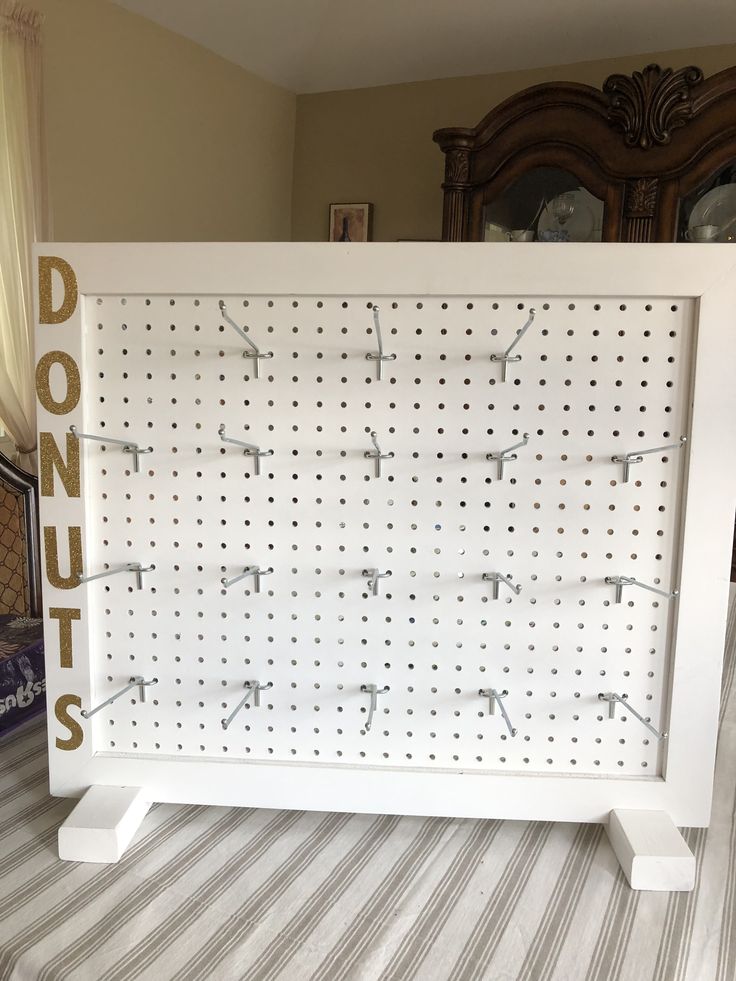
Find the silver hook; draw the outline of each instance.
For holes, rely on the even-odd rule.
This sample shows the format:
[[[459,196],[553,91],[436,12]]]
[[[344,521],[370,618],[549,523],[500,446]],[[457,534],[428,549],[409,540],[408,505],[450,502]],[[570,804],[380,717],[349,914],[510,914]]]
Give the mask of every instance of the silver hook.
[[[221,723],[223,730],[227,730],[233,720],[238,713],[244,706],[253,694],[253,707],[260,707],[260,692],[266,690],[273,688],[273,682],[269,682],[265,685],[261,685],[258,680],[244,682],[244,686],[247,690],[245,695],[227,719],[222,719]]]
[[[109,698],[91,710],[82,710],[80,713],[83,718],[87,719],[93,716],[103,708],[115,701],[128,691],[135,687],[139,687],[139,699],[142,703],[146,701],[146,687],[154,685],[158,683],[157,677],[147,682],[142,676],[132,676],[126,686]]]
[[[641,582],[633,577],[621,576],[609,576],[605,578],[605,583],[616,586],[615,599],[615,603],[622,603],[622,597],[623,587],[627,585],[634,585],[663,596],[669,600],[675,599],[679,594],[679,588],[669,591],[663,590],[654,586]]]
[[[371,430],[370,435],[371,439],[375,448],[375,452],[367,451],[363,454],[366,459],[373,459],[375,462],[375,475],[377,478],[381,476],[381,461],[385,459],[394,459],[394,452],[383,454],[377,441],[377,433]]]
[[[687,441],[687,437],[683,435],[678,443],[642,450],[627,453],[622,456],[615,456],[611,457],[612,462],[623,464],[623,477],[622,482],[628,482],[630,474],[630,465],[643,462],[644,456],[663,452],[670,450],[678,450],[682,448]]]
[[[254,576],[254,593],[260,593],[261,589],[261,578],[274,572],[273,566],[263,571],[258,565],[244,567],[243,572],[232,579],[228,580],[224,577],[220,581],[225,590],[248,576]]]
[[[274,453],[273,449],[267,450],[261,450],[257,445],[231,438],[226,436],[226,428],[224,423],[218,428],[218,434],[222,442],[228,443],[240,446],[244,448],[244,455],[254,459],[254,475],[260,475],[260,457],[271,457]]]
[[[390,362],[396,360],[396,354],[384,354],[383,347],[379,316],[379,307],[374,304],[372,313],[373,313],[374,330],[376,335],[378,351],[377,354],[370,353],[366,354],[366,360],[375,361],[377,370],[376,376],[377,380],[382,380],[382,368],[383,362]]]
[[[361,692],[371,694],[370,703],[368,713],[368,717],[364,727],[366,731],[371,731],[373,716],[377,708],[377,696],[386,693],[391,690],[389,685],[379,690],[376,684],[362,684],[360,687]]]
[[[482,573],[482,581],[489,581],[493,583],[492,592],[492,599],[497,600],[499,597],[499,583],[504,582],[517,596],[521,590],[521,585],[512,583],[510,576],[506,576],[500,573],[495,572],[491,573]]]
[[[260,376],[260,371],[259,366],[260,360],[273,358],[273,352],[261,352],[257,346],[247,333],[228,315],[226,306],[224,300],[219,300],[219,308],[225,320],[247,343],[251,350],[243,352],[243,358],[254,359],[254,378],[258,379]]]
[[[143,574],[155,570],[155,563],[147,567],[142,567],[141,563],[128,563],[120,568],[106,570],[106,571],[89,576],[85,576],[80,573],[78,577],[79,584],[87,583],[91,581],[125,572],[133,572],[136,577],[136,589],[143,589]]]
[[[129,440],[125,440],[108,437],[89,434],[80,432],[74,425],[70,425],[69,430],[77,440],[82,439],[87,439],[104,443],[111,443],[122,446],[122,452],[134,454],[134,472],[140,472],[140,462],[139,457],[153,452],[153,447],[141,448],[138,443]]]
[[[367,585],[371,591],[371,595],[375,596],[379,595],[380,579],[392,577],[392,572],[388,570],[382,573],[379,573],[378,569],[364,569],[362,572],[363,577],[367,577],[368,579]]]
[[[505,449],[492,453],[486,454],[486,460],[497,460],[497,475],[499,480],[503,479],[504,469],[505,462],[515,461],[518,457],[514,451],[528,444],[530,433],[523,433],[522,440],[515,444]]]
[[[527,331],[535,319],[536,312],[535,308],[530,308],[528,318],[525,324],[518,332],[515,338],[502,355],[493,354],[489,357],[492,362],[500,362],[502,365],[502,371],[501,382],[507,381],[507,367],[508,363],[521,361],[521,355],[511,356],[511,352],[520,341]]]
[[[650,722],[648,717],[646,718],[636,711],[627,701],[628,695],[624,693],[623,695],[613,692],[597,694],[599,700],[608,702],[608,719],[615,719],[615,708],[616,702],[619,702],[655,736],[660,741],[665,740],[669,734],[665,731],[661,732],[653,727]]]
[[[494,716],[496,704],[498,705],[511,737],[515,736],[518,730],[512,726],[504,705],[502,699],[509,695],[507,690],[500,692],[493,688],[479,689],[478,694],[482,697],[487,697],[489,700],[489,715]]]

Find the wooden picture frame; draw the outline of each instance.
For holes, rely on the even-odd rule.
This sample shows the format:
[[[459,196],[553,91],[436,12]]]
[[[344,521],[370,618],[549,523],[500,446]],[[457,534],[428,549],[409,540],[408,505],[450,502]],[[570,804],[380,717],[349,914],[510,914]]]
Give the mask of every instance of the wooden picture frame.
[[[372,240],[372,227],[373,207],[372,203],[331,203],[329,207],[329,242],[366,242]]]

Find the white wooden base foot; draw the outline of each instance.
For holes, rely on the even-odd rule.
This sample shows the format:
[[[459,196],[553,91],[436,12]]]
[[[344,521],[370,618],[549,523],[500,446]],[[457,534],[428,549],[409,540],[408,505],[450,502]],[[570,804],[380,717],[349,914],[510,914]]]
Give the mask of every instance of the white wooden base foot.
[[[82,862],[113,863],[119,860],[142,822],[150,806],[150,802],[145,800],[141,788],[92,786],[86,793],[60,828],[58,834],[59,857],[63,860]]]
[[[633,890],[690,891],[694,888],[696,870],[695,859],[682,836],[666,812],[651,810],[615,809],[610,812],[607,830],[613,850]]]

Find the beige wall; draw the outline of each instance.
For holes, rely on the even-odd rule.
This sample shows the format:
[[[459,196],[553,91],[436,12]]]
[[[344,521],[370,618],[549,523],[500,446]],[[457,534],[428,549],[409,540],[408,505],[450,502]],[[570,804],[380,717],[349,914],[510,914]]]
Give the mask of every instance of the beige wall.
[[[290,238],[295,96],[248,73],[191,42],[103,0],[28,0],[28,4],[45,13],[44,34],[45,105],[49,178],[53,212],[53,238],[66,241],[227,240],[277,240]]]
[[[374,240],[393,240],[400,238],[439,238],[441,234],[443,155],[431,138],[434,130],[445,126],[475,126],[491,107],[523,88],[550,80],[570,80],[598,86],[613,72],[630,73],[653,61],[672,68],[696,63],[708,75],[736,63],[736,44],[631,57],[518,72],[298,96],[295,154],[292,235],[295,240],[326,240],[329,202],[370,201],[374,203]]]
[[[374,239],[439,238],[441,231],[443,156],[430,137],[439,126],[475,125],[492,106],[527,86],[550,80],[574,80],[598,86],[614,70],[628,73],[651,61],[677,67],[694,62],[710,74],[736,63],[736,45],[669,52],[519,72],[299,96],[264,81],[191,42],[104,0],[27,0],[44,14],[44,56],[47,145],[54,239],[72,241],[235,240],[325,240],[330,201],[371,201],[375,204]]]

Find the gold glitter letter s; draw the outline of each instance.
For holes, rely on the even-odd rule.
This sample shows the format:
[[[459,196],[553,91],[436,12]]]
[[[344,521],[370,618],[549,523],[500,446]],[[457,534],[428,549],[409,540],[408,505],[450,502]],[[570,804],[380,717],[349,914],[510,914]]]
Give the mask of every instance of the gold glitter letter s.
[[[58,445],[51,432],[40,432],[39,437],[40,465],[40,481],[41,495],[53,497],[55,493],[54,471],[57,472],[68,497],[80,497],[80,468],[79,441],[70,433],[66,433],[66,440],[67,462],[65,463]]]
[[[84,738],[84,733],[79,723],[69,715],[68,710],[72,704],[81,710],[81,697],[71,694],[63,694],[56,700],[54,712],[58,721],[69,730],[70,736],[65,739],[56,738],[56,747],[61,750],[70,751],[80,747]]]
[[[51,586],[60,589],[70,589],[79,585],[79,578],[82,572],[81,526],[68,527],[69,559],[70,572],[68,577],[62,577],[59,566],[57,531],[56,527],[46,525],[43,529],[44,539],[46,576]]]
[[[56,256],[38,256],[39,309],[39,321],[43,324],[56,324],[63,323],[71,317],[76,307],[78,298],[78,287],[76,277],[73,269],[66,261]],[[56,269],[61,276],[64,288],[64,297],[61,305],[57,310],[53,310],[52,295],[52,269]]]

